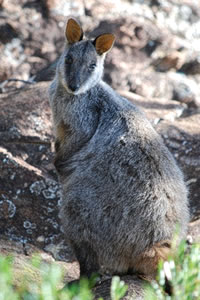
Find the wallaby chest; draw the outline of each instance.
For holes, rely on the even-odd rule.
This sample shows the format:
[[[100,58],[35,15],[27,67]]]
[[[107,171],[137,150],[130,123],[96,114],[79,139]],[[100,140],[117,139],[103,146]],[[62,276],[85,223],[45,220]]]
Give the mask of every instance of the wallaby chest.
[[[54,110],[55,114],[54,116],[55,122],[55,127],[56,143],[55,145],[56,151],[62,151],[62,147],[65,147],[65,151],[67,150],[67,146],[75,148],[88,141],[93,135],[98,124],[99,117],[100,111],[94,101],[94,97],[97,97],[96,93],[91,93],[91,92],[83,95],[62,99],[60,103],[57,101],[58,108]]]

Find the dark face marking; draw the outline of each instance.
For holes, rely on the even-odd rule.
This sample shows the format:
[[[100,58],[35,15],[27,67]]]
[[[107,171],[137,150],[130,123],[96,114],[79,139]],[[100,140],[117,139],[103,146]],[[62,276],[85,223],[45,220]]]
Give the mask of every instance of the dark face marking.
[[[97,54],[93,44],[89,41],[81,41],[81,42],[73,44],[68,51],[68,52],[65,58],[65,69],[66,81],[68,88],[72,90],[74,92],[80,88],[87,80],[96,67],[97,59]]]

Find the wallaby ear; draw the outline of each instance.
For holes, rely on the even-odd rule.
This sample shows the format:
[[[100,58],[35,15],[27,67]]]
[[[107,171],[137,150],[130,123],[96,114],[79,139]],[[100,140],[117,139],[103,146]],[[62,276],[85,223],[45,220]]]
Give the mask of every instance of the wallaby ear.
[[[82,40],[83,36],[83,32],[81,27],[80,26],[74,19],[70,18],[67,23],[65,33],[67,39],[70,44],[72,44],[81,40]]]
[[[96,50],[99,55],[103,55],[101,54],[105,53],[110,50],[113,45],[113,44],[115,40],[115,36],[112,34],[103,34],[99,36],[94,40],[94,43]]]

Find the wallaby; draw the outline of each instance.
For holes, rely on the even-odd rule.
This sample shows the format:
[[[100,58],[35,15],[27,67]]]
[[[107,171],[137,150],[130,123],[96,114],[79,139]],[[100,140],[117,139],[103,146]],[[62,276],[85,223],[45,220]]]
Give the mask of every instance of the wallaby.
[[[83,39],[83,32],[79,24],[73,19],[69,19],[66,28],[66,46],[58,62],[55,77],[49,88],[49,94],[53,117],[56,137],[55,146],[56,153],[55,160],[55,166],[59,175],[63,193],[60,214],[66,239],[73,249],[80,264],[80,271],[81,275],[89,276],[93,273],[106,274],[139,274],[155,276],[159,260],[167,258],[175,232],[178,230],[178,240],[185,238],[189,217],[187,190],[182,174],[170,152],[143,113],[133,104],[118,94],[102,80],[103,68],[105,54],[112,48],[115,38],[113,34],[102,34],[94,40]]]

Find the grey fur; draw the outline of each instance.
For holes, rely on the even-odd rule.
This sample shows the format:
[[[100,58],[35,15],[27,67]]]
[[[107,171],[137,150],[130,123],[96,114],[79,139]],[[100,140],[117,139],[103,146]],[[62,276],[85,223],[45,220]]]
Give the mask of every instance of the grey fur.
[[[156,244],[169,248],[178,224],[179,239],[185,238],[189,218],[187,192],[182,173],[160,137],[140,110],[126,99],[117,94],[114,90],[101,80],[103,69],[104,55],[98,55],[92,42],[87,40],[83,40],[72,45],[67,45],[59,60],[55,77],[49,89],[50,104],[52,109],[56,139],[56,153],[55,164],[62,184],[63,198],[60,213],[66,239],[72,246],[80,263],[81,273],[89,276],[92,272],[115,274],[124,274],[130,272],[136,272],[147,273],[145,268],[139,266],[143,254],[148,260],[155,252],[149,253]],[[73,62],[70,71],[64,60],[69,54],[73,56]],[[96,62],[96,70],[88,72],[90,64]],[[69,87],[69,83],[73,83],[79,88],[73,92]],[[154,273],[153,269],[147,272]]]

